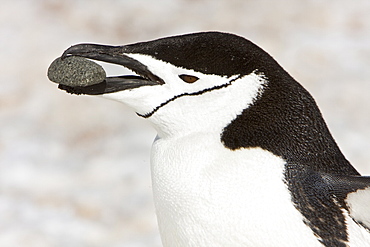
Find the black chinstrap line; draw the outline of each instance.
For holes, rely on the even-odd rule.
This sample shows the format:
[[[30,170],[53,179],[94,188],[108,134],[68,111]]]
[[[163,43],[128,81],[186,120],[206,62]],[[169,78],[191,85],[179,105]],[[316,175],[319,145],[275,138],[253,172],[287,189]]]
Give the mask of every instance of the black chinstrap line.
[[[233,81],[235,81],[243,77],[245,75],[239,75],[239,76],[229,81],[228,83],[212,87],[213,88],[208,88],[197,92],[189,93],[185,93],[178,95],[177,95],[170,99],[164,102],[158,106],[156,107],[150,112],[146,114],[143,114],[135,113],[139,116],[144,118],[148,118],[150,117],[162,107],[175,100],[181,97],[186,96],[195,96],[203,94],[211,91],[220,89],[225,88],[231,85]]]

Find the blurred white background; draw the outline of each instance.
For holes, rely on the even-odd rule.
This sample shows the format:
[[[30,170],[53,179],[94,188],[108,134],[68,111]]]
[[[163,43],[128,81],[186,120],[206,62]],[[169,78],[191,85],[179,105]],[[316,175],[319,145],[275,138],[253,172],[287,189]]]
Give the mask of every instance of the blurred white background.
[[[172,35],[205,30],[217,30],[236,33],[250,39],[274,56],[285,69],[311,92],[317,101],[333,134],[346,157],[364,174],[370,174],[370,96],[370,2],[366,0],[347,1],[343,0],[300,0],[257,1],[245,0],[113,0],[109,1],[97,0],[2,0],[0,10],[0,233],[0,247],[78,247],[113,246],[138,247],[145,246],[156,247],[160,245],[151,193],[149,162],[150,146],[156,134],[145,121],[137,117],[134,112],[121,104],[93,97],[68,95],[47,79],[46,72],[50,63],[72,44],[88,42],[118,45]],[[111,68],[111,73],[123,73],[118,68]]]

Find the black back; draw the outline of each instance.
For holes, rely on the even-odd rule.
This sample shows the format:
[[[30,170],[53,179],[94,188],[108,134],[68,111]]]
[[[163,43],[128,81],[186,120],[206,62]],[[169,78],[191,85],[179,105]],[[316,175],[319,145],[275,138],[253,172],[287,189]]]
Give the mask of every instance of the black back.
[[[268,84],[265,89],[262,96],[256,101],[252,107],[246,109],[229,125],[224,130],[222,137],[223,144],[232,149],[255,147],[260,147],[269,151],[285,159],[288,163],[304,165],[314,170],[328,173],[350,175],[359,175],[358,173],[344,157],[330,133],[314,100],[308,92],[292,78],[287,73],[271,74],[268,71],[263,73],[268,77]]]

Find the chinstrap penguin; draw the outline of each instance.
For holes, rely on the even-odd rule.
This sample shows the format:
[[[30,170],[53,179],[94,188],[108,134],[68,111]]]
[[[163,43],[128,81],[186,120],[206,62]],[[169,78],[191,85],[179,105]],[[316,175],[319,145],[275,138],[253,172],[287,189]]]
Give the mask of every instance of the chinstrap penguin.
[[[150,121],[159,134],[152,147],[151,165],[154,199],[162,242],[165,247],[234,247],[239,246],[262,247],[289,247],[293,246],[322,247],[359,247],[370,246],[370,177],[362,177],[343,155],[331,135],[312,96],[279,65],[273,58],[260,48],[244,38],[232,34],[217,32],[201,32],[121,46],[112,46],[92,44],[78,44],[67,49],[61,57],[78,56],[120,65],[134,71],[137,75],[110,77],[95,85],[74,87],[60,84],[59,88],[74,94],[98,95],[121,102],[133,108],[139,116]]]

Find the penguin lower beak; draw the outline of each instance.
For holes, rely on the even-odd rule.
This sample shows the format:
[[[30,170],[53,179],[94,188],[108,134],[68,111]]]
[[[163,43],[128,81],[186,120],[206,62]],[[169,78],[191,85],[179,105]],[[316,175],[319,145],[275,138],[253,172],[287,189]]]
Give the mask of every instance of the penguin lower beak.
[[[59,88],[73,94],[79,94],[98,95],[116,92],[146,86],[160,85],[165,83],[160,77],[153,74],[147,67],[147,66],[124,54],[125,50],[125,46],[113,46],[93,44],[79,44],[70,47],[65,51],[61,57],[62,59],[68,56],[77,56],[99,61],[120,65],[121,65],[135,72],[138,75],[127,75],[111,77],[106,77],[104,81],[95,85],[83,86],[70,86],[59,84]]]

